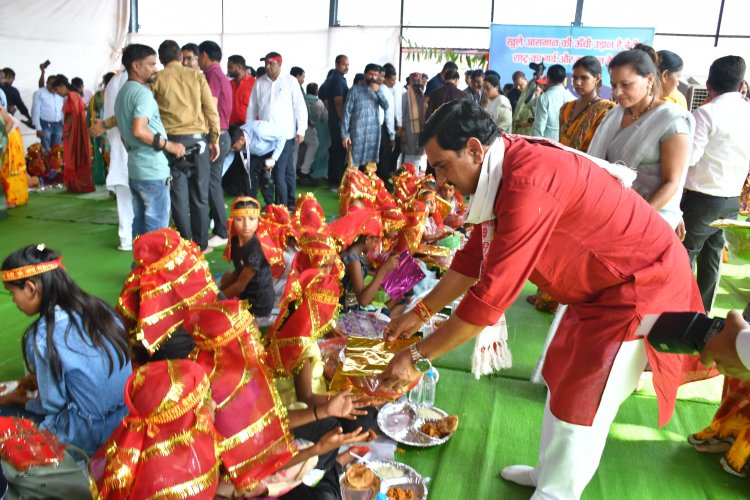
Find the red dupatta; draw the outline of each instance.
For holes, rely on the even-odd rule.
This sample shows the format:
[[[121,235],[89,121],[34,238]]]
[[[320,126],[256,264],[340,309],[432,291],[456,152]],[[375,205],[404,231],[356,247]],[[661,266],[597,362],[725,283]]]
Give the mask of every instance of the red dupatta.
[[[273,379],[263,361],[265,353],[259,340],[260,334],[245,301],[228,300],[190,308],[185,320],[185,328],[196,342],[197,348],[191,356],[209,375],[212,397],[215,403],[215,427],[223,438],[220,444],[222,463],[237,491],[243,493],[256,487],[260,481],[282,468],[297,452],[293,437],[289,431],[285,409],[276,390]]]

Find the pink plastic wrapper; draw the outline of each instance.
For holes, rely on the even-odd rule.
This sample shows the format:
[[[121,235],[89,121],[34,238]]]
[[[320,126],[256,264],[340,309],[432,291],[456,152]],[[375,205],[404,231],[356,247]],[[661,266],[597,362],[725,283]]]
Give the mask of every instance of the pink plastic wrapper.
[[[381,286],[384,291],[396,302],[397,302],[407,293],[413,289],[415,285],[425,278],[424,274],[416,261],[405,248],[400,254],[398,266],[387,274],[383,280]]]

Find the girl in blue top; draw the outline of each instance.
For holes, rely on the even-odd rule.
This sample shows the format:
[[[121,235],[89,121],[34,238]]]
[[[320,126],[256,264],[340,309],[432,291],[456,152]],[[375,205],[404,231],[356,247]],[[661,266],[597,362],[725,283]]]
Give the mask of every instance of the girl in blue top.
[[[61,258],[53,251],[40,245],[25,247],[8,256],[2,264],[2,281],[19,310],[29,316],[39,315],[23,336],[23,353],[27,368],[36,378],[38,397],[30,399],[19,393],[0,401],[0,405],[25,405],[25,412],[0,407],[0,414],[15,414],[36,420],[41,428],[54,433],[60,442],[76,445],[91,455],[100,447],[128,412],[123,400],[124,385],[132,370],[129,358],[128,340],[122,325],[111,308],[101,300],[82,291],[60,264]]]

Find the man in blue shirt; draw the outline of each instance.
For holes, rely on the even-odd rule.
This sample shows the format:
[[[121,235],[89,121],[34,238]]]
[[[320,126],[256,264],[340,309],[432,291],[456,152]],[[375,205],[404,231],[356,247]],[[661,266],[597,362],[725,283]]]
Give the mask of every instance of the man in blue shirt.
[[[427,83],[424,93],[425,96],[429,97],[429,94],[433,91],[444,86],[446,81],[445,76],[446,72],[450,70],[459,71],[457,66],[454,62],[450,61],[445,63],[441,72],[437,74],[431,79]]]
[[[547,87],[545,92],[538,98],[534,115],[533,129],[531,135],[539,137],[544,137],[555,141],[559,141],[559,116],[561,107],[566,103],[576,99],[565,87],[566,71],[564,67],[556,64],[549,67],[547,74]]]
[[[50,75],[46,81],[46,86],[41,88],[34,92],[32,102],[32,122],[36,131],[36,135],[41,139],[41,144],[44,151],[48,152],[53,145],[62,144],[63,120],[63,97],[58,94],[54,91],[54,84],[56,79],[56,75]]]
[[[240,127],[242,132],[232,144],[232,150],[236,152],[243,152],[243,158],[247,158],[246,166],[250,181],[250,196],[257,199],[257,192],[260,188],[264,203],[264,208],[274,202],[274,184],[271,177],[271,173],[282,153],[286,142],[286,137],[277,125],[268,121],[254,120]]]
[[[169,192],[170,170],[169,164],[164,152],[171,154],[178,158],[185,154],[185,147],[181,144],[169,141],[160,117],[158,105],[146,84],[154,81],[156,74],[156,52],[150,47],[139,44],[130,44],[123,51],[122,62],[128,72],[128,81],[118,93],[115,103],[115,115],[120,133],[128,154],[128,164],[129,182],[133,198],[133,237],[158,229],[168,227],[170,216],[170,196]]]

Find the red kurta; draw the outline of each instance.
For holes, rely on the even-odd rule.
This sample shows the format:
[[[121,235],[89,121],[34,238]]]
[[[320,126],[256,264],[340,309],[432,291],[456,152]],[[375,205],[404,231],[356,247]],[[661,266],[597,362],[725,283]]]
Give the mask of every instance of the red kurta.
[[[64,151],[64,171],[63,180],[67,190],[74,193],[83,193],[90,192],[95,190],[92,177],[92,154],[91,143],[86,125],[86,111],[81,97],[76,91],[70,91],[63,107],[64,119],[63,143]]]
[[[455,313],[463,320],[476,325],[493,325],[512,303],[529,280],[569,307],[549,348],[543,372],[550,389],[550,409],[557,418],[575,424],[591,426],[615,357],[623,340],[630,340],[644,315],[669,311],[702,311],[700,295],[683,246],[667,223],[635,191],[627,190],[605,170],[581,156],[563,150],[546,141],[514,136],[504,136],[505,152],[502,181],[495,204],[495,234],[482,268],[481,230],[474,231],[465,248],[455,256],[451,268],[462,274],[479,278],[478,284],[471,288]],[[696,356],[658,354],[647,346],[659,403],[659,424],[664,425],[672,416],[678,384],[708,376],[710,372],[701,366]]]

